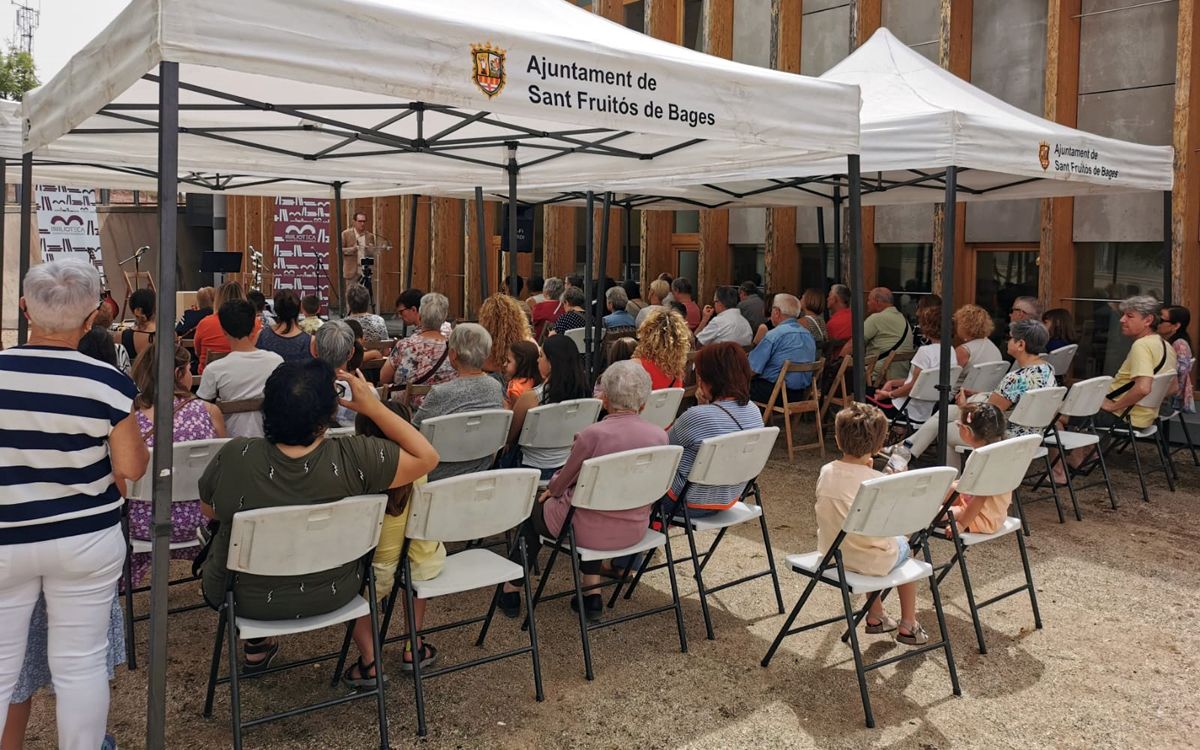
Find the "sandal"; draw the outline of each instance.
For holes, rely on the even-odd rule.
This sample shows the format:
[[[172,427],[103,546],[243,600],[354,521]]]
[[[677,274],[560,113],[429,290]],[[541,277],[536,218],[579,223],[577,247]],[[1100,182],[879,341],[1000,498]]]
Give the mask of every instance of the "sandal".
[[[376,668],[377,662],[365,664],[360,656],[356,663],[351,665],[342,675],[342,683],[353,690],[369,690],[376,688],[376,676],[368,673]],[[354,671],[358,669],[358,677],[354,677]],[[386,674],[382,682],[388,683]]]
[[[255,643],[247,641],[243,648],[245,657],[263,655],[262,659],[255,661],[244,660],[243,675],[251,675],[261,673],[268,669],[279,651],[279,644],[263,642]]]
[[[879,623],[871,624],[870,617],[866,618],[866,627],[865,632],[868,634],[880,634],[889,633],[897,630],[898,626],[897,622],[885,614]]]
[[[438,658],[438,653],[436,648],[427,642],[423,642],[419,648],[420,659],[419,660],[419,665],[422,670],[430,667],[435,664]],[[401,666],[402,670],[410,673],[414,672],[414,663],[411,659],[412,651],[407,643],[404,652],[405,659],[402,659]]]
[[[907,628],[911,631],[907,634],[899,630],[897,632],[896,641],[906,645],[915,646],[921,646],[927,644],[929,640],[929,635],[919,623],[915,623],[911,626]]]

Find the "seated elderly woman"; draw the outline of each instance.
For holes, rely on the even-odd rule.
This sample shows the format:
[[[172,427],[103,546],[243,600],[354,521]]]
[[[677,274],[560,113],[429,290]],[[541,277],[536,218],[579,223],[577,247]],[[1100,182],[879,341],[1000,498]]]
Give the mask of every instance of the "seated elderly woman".
[[[483,369],[492,349],[492,337],[480,324],[464,323],[454,328],[448,340],[450,363],[457,375],[453,380],[432,387],[413,419],[413,424],[419,427],[423,421],[430,418],[465,412],[503,408],[503,391],[499,381],[487,374]],[[429,475],[430,481],[487,470],[493,462],[493,457],[489,456],[477,460],[441,463]]]
[[[371,395],[372,387],[360,376],[339,369],[336,378],[350,383],[352,399],[341,404],[369,418],[388,439],[361,436],[326,439],[326,430],[332,424],[339,401],[335,393],[335,371],[321,359],[280,365],[269,377],[263,393],[264,438],[234,438],[216,454],[199,481],[200,498],[208,513],[221,522],[203,570],[202,589],[205,600],[216,609],[223,601],[229,581],[226,565],[233,516],[241,510],[325,503],[356,495],[379,493],[413,483],[437,464],[437,452],[417,430]],[[241,616],[274,620],[320,615],[340,608],[358,594],[363,584],[359,560],[340,567],[295,579],[241,574],[232,581]],[[245,642],[246,672],[264,671],[278,651],[277,643],[262,640]],[[374,667],[374,654],[362,653],[367,675]]]
[[[419,300],[419,332],[397,342],[381,370],[380,383],[393,383],[393,400],[403,394],[409,385],[436,385],[454,379],[455,372],[449,360],[448,336],[441,331],[448,314],[448,299],[440,293],[426,293]],[[419,407],[424,399],[424,396],[402,399],[413,408]]]
[[[608,411],[605,418],[578,433],[566,463],[552,478],[547,488],[539,497],[531,516],[522,527],[528,549],[536,551],[540,547],[539,536],[555,537],[560,533],[571,506],[571,497],[583,463],[587,459],[623,451],[667,444],[667,435],[662,429],[643,420],[639,414],[651,392],[650,377],[638,362],[626,361],[612,364],[602,376],[604,408]],[[572,525],[578,545],[601,550],[617,550],[638,543],[646,532],[651,505],[631,510],[613,511],[577,510],[573,517]],[[508,617],[516,617],[520,609],[519,581],[505,583],[499,606]],[[582,562],[584,588],[599,584],[602,567],[600,561]],[[585,595],[585,612],[589,619],[597,619],[602,609],[601,594]],[[514,560],[520,563],[519,553],[515,553]]]

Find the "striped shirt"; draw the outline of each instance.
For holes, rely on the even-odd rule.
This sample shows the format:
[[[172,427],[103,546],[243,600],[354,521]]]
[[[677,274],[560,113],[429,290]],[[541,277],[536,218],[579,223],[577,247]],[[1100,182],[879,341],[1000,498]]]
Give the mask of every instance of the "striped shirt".
[[[54,347],[24,346],[0,352],[0,545],[36,542],[94,532],[119,524],[123,500],[113,478],[108,439],[113,427],[130,415],[136,388],[130,379],[113,367],[72,350]]]
[[[684,450],[679,467],[671,488],[671,495],[676,498],[683,489],[703,440],[741,430],[763,427],[762,413],[751,401],[742,407],[732,400],[725,400],[711,404],[702,404],[690,408],[674,422],[668,433],[669,444],[682,446]],[[722,509],[731,507],[740,497],[745,485],[692,485],[687,492],[688,506],[706,509]]]

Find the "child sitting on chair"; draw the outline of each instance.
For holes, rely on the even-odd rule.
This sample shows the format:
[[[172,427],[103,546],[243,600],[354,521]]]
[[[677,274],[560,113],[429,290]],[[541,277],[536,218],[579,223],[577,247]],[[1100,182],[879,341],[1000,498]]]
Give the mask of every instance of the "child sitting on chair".
[[[838,412],[835,422],[835,438],[843,457],[823,466],[817,483],[815,512],[818,525],[818,550],[823,555],[827,554],[841,530],[862,482],[884,475],[873,468],[872,456],[883,447],[888,428],[888,421],[881,410],[869,404],[851,403]],[[871,576],[884,576],[904,563],[911,555],[906,537],[870,537],[858,534],[847,534],[840,546],[844,568],[849,571]],[[919,646],[928,643],[928,635],[916,620],[916,583],[907,583],[897,587],[900,600],[901,618],[899,624],[886,615],[879,597],[872,603],[866,619],[866,633],[881,634],[898,630],[896,640],[907,645]]]
[[[998,531],[1006,519],[1013,494],[1008,492],[999,495],[985,496],[960,495],[950,508],[960,532],[990,534]],[[967,445],[975,449],[997,442],[1005,437],[1007,425],[1005,414],[996,406],[988,402],[970,403],[961,408],[958,423],[960,438]],[[946,533],[948,537],[953,535],[948,527]]]

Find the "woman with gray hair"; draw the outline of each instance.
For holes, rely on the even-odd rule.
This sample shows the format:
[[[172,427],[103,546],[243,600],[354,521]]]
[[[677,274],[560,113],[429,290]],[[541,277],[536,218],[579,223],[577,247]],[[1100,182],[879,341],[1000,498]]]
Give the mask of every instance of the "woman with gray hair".
[[[363,329],[365,342],[369,345],[378,343],[389,338],[386,324],[382,317],[370,312],[371,297],[369,291],[360,284],[353,284],[346,289],[346,301],[350,312],[346,318],[358,320]]]
[[[139,431],[133,408],[134,383],[113,367],[75,351],[82,336],[90,328],[100,304],[100,277],[92,265],[75,261],[55,261],[36,266],[25,275],[20,307],[29,322],[29,343],[0,353],[0,491],[7,500],[0,518],[0,545],[4,546],[4,571],[0,578],[0,706],[10,704],[24,658],[31,617],[40,595],[45,599],[49,630],[48,659],[57,696],[59,747],[101,747],[110,698],[106,660],[110,614],[127,547],[120,524],[126,481],[140,479],[150,457]]]
[[[667,433],[661,428],[643,420],[639,414],[651,392],[650,376],[638,362],[624,361],[612,364],[602,376],[603,402],[608,416],[578,433],[565,465],[553,476],[546,490],[540,495],[531,516],[522,527],[528,549],[538,549],[540,536],[558,537],[571,506],[571,498],[583,464],[588,459],[619,452],[667,444]],[[625,511],[599,511],[579,508],[574,514],[572,524],[577,543],[581,546],[601,550],[619,550],[637,543],[644,537],[652,505]],[[520,581],[505,583],[499,606],[508,617],[516,617],[520,609]],[[581,563],[584,588],[598,584],[605,570],[600,560]],[[585,613],[590,620],[599,619],[602,609],[602,598],[599,593],[584,596]]]
[[[456,374],[454,378],[432,388],[413,417],[413,424],[418,428],[425,419],[465,412],[503,408],[503,392],[500,383],[482,370],[492,348],[492,338],[483,326],[473,323],[464,323],[455,327],[448,340],[448,360]],[[490,456],[478,460],[458,462],[441,462],[429,475],[429,481],[488,470],[494,458]]]
[[[545,300],[534,305],[531,310],[532,329],[535,339],[541,340],[546,325],[553,327],[554,323],[561,312],[561,295],[565,288],[565,284],[561,278],[551,277],[546,279],[543,288]]]
[[[419,308],[420,331],[397,342],[381,370],[380,382],[393,384],[393,401],[401,397],[413,408],[419,408],[424,400],[424,396],[409,396],[405,392],[409,385],[436,385],[450,381],[457,375],[450,363],[448,338],[441,330],[448,314],[448,299],[440,293],[427,293],[421,297]]]
[[[1014,360],[1014,366],[992,393],[972,393],[964,389],[959,391],[956,405],[950,405],[948,416],[951,421],[958,420],[959,408],[970,402],[989,402],[1007,414],[1017,404],[1024,393],[1031,390],[1057,385],[1053,367],[1042,358],[1049,338],[1047,329],[1037,318],[1027,318],[1009,324],[1010,336],[1007,345],[1007,352]],[[921,454],[937,440],[939,414],[935,412],[904,444],[914,457]],[[963,444],[956,429],[947,432],[949,446],[948,461],[957,467],[960,457],[955,448]],[[1027,428],[1009,421],[1006,438],[1028,434],[1039,434],[1040,430]]]

